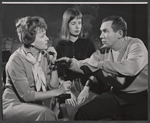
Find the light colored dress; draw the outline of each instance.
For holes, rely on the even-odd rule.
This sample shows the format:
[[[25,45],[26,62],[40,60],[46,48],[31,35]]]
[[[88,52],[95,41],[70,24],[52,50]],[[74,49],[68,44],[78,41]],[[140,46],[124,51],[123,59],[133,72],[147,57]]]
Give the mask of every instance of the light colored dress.
[[[13,53],[9,59],[9,60],[6,66],[6,88],[3,94],[3,120],[12,121],[56,121],[57,117],[53,111],[49,108],[48,107],[43,105],[43,101],[35,101],[36,84],[35,80],[34,79],[34,75],[32,71],[33,65],[33,64],[20,54],[21,51],[23,47],[21,47]],[[51,73],[49,67],[50,69],[50,62],[47,57],[42,55],[41,58],[40,65],[39,65],[42,69],[45,76],[46,82],[50,82]],[[26,49],[24,54],[30,53],[30,49]],[[46,101],[50,103],[50,99]],[[49,87],[47,86],[48,84],[46,86],[47,90]]]

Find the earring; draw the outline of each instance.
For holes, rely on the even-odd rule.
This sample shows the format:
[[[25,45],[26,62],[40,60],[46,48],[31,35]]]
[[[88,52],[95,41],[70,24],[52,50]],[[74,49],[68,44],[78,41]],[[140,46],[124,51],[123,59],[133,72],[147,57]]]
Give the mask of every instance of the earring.
[[[33,44],[32,42],[31,46],[35,46],[34,42]]]

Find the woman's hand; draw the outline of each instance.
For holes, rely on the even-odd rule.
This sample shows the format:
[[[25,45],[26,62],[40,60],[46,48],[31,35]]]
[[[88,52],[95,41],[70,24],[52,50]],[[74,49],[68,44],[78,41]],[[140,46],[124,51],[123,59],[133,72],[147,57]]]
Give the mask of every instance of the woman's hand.
[[[55,63],[57,57],[57,53],[55,49],[54,50],[54,46],[53,48],[52,46],[47,49],[47,50],[49,54],[49,59],[51,60],[52,64],[56,64]]]
[[[64,81],[64,83],[63,81],[58,89],[59,93],[62,94],[68,92],[66,91],[70,91],[71,85],[71,81]]]
[[[84,86],[83,90],[82,90],[78,96],[77,101],[78,105],[84,102],[87,97],[88,99],[89,93],[89,87],[88,86]]]
[[[67,91],[69,92],[65,92],[71,95],[71,98],[66,100],[66,103],[71,105],[76,106],[77,104],[76,98],[74,94],[70,91]]]

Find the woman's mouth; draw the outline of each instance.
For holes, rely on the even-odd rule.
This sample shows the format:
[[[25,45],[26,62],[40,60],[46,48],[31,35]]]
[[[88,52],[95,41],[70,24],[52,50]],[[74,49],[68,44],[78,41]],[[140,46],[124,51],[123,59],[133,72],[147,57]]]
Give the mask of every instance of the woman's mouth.
[[[79,33],[79,30],[76,30],[75,33]]]
[[[44,45],[48,46],[48,43],[47,43]]]

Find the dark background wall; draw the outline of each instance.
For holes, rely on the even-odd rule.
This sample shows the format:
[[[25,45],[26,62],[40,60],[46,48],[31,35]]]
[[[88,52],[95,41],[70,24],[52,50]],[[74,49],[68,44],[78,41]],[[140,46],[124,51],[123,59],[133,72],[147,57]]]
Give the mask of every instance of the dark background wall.
[[[102,19],[108,16],[113,15],[118,15],[123,17],[126,21],[128,25],[128,36],[137,37],[135,38],[140,38],[145,44],[147,47],[148,35],[148,15],[147,11],[148,9],[148,5],[146,4],[94,4],[86,4],[82,5],[70,4],[3,4],[2,7],[2,38],[10,37],[15,39],[18,40],[16,32],[15,23],[15,19],[26,16],[40,16],[44,18],[48,26],[48,29],[47,34],[53,42],[54,46],[59,40],[59,35],[61,26],[62,16],[64,12],[66,9],[71,7],[78,6],[81,10],[84,16],[84,31],[86,36],[90,38],[95,43],[95,47],[100,45],[100,41],[99,37],[100,33],[99,29],[101,24]]]

